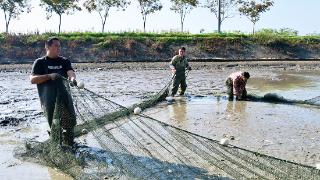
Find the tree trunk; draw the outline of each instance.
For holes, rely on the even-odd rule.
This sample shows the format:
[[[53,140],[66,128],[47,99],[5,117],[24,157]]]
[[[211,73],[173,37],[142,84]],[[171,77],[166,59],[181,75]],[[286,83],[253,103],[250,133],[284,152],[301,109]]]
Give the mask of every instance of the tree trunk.
[[[253,34],[255,34],[255,23],[253,23]]]
[[[58,33],[60,34],[61,30],[61,24],[62,14],[59,14],[59,29]]]
[[[7,15],[5,11],[6,10],[3,10],[5,17],[6,29],[6,33],[8,33],[8,30],[11,17],[11,16],[9,12],[9,17],[7,17]]]
[[[144,25],[143,23],[144,28],[144,32],[146,32],[146,20],[144,18]]]
[[[10,22],[6,22],[6,33],[8,33],[9,23]]]
[[[181,32],[184,32],[184,22],[181,22]]]
[[[183,16],[183,14],[180,14],[181,16],[180,15],[181,28],[181,32],[185,31],[184,30],[184,26],[183,28],[184,25]]]
[[[105,18],[102,22],[102,33],[104,33],[105,26],[106,20],[106,16]]]
[[[105,23],[104,21],[102,24],[102,33],[104,33]]]
[[[106,21],[106,19],[108,16],[108,15],[109,7],[108,10],[107,8],[102,16],[101,12],[99,12],[99,15],[101,19],[102,27],[102,33],[104,33]]]
[[[218,33],[221,33],[221,0],[218,0]]]

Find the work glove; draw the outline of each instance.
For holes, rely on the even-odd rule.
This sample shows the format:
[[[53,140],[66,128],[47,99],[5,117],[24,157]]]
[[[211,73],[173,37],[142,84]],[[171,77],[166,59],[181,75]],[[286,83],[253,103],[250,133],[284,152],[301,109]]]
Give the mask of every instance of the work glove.
[[[71,87],[76,86],[77,86],[77,82],[74,78],[70,80],[70,86],[73,86]]]
[[[48,74],[51,80],[53,80],[53,81],[61,78],[61,75],[57,73],[50,73],[52,74]]]
[[[189,65],[187,69],[190,71],[192,70],[190,66]]]

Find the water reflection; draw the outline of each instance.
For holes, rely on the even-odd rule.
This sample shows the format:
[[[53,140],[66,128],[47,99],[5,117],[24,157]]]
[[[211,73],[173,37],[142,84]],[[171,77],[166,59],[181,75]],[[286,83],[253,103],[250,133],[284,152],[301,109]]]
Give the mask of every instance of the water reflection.
[[[226,107],[226,119],[231,121],[244,120],[247,118],[247,111],[246,113],[247,107],[247,102],[245,101],[228,101]]]
[[[171,120],[175,122],[175,123],[179,124],[180,127],[186,127],[187,125],[187,116],[186,103],[181,101],[177,101],[175,104],[168,106],[169,114],[170,121]]]

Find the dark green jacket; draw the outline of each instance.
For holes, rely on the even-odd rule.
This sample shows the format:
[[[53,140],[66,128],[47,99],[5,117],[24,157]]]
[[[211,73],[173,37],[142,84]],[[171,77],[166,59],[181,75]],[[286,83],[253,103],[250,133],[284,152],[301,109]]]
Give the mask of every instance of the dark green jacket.
[[[179,77],[185,77],[185,72],[186,68],[190,67],[189,66],[188,62],[185,56],[181,57],[178,55],[177,55],[173,57],[170,63],[171,69],[172,67],[173,66],[176,70],[176,76]]]

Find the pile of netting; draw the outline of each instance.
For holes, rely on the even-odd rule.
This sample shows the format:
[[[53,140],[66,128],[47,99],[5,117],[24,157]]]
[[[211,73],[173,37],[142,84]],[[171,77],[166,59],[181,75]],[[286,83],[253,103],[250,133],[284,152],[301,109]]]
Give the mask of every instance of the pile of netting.
[[[273,103],[287,104],[296,105],[308,105],[316,107],[319,107],[320,105],[320,96],[318,96],[314,98],[306,100],[293,100],[284,98],[284,97],[274,93],[268,93],[263,96],[253,95],[255,94],[249,94],[247,95],[247,99],[250,101],[266,102]]]
[[[75,129],[75,136],[79,137],[85,134],[94,142],[94,148],[86,145],[78,145],[71,148],[61,146],[49,140],[44,142],[27,142],[25,147],[15,154],[22,159],[57,168],[76,179],[128,178],[143,179],[320,179],[320,171],[313,167],[291,162],[233,146],[221,146],[218,141],[201,136],[159,121],[143,114],[134,115],[132,110],[136,107],[145,108],[151,107],[166,97],[171,80],[165,87],[147,100],[127,108],[114,102],[87,89],[71,88],[71,92],[75,106],[78,124]],[[252,97],[253,100],[263,100],[262,98]]]

